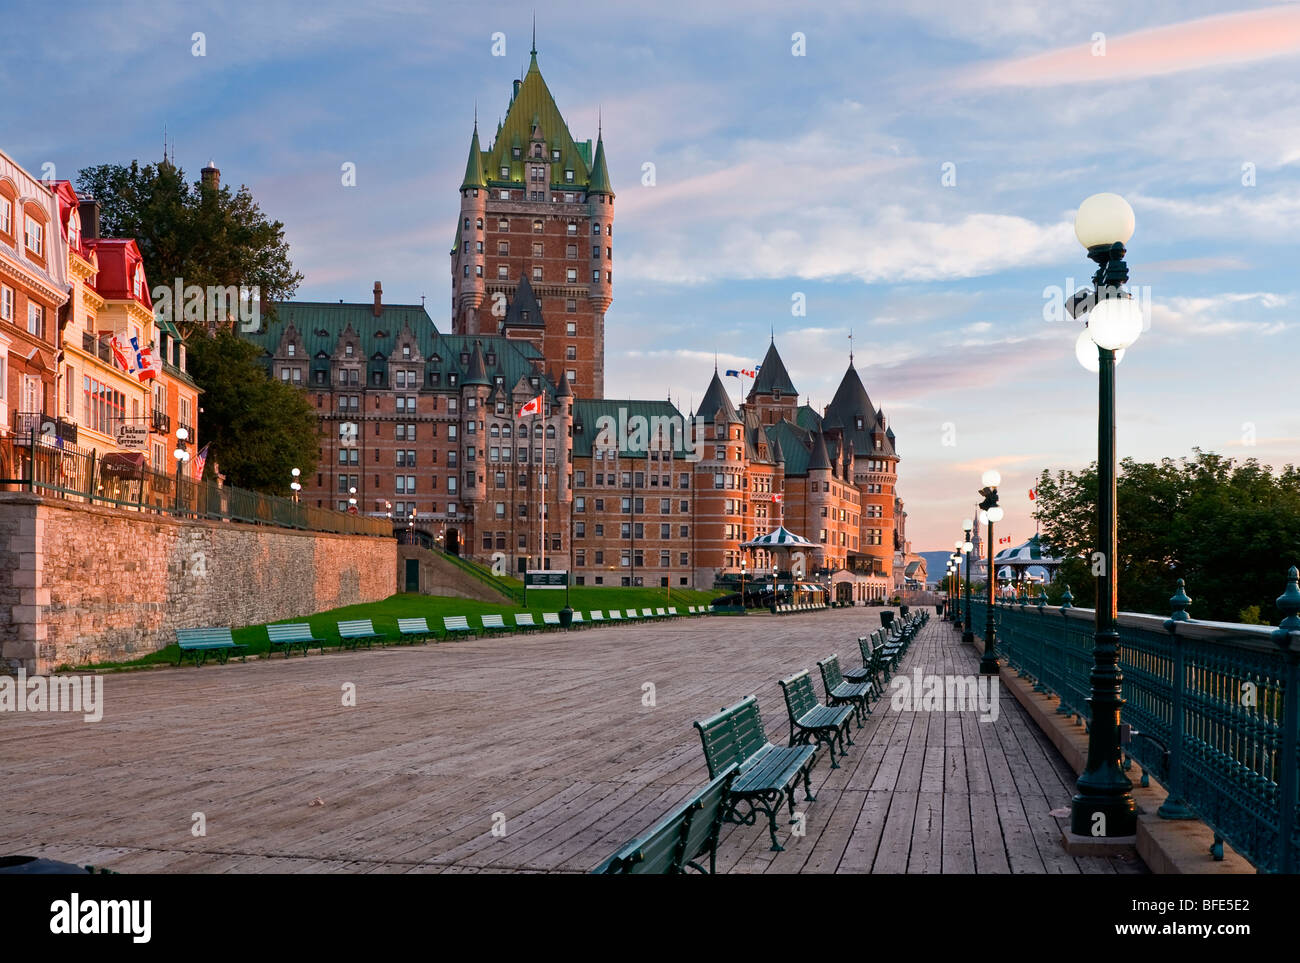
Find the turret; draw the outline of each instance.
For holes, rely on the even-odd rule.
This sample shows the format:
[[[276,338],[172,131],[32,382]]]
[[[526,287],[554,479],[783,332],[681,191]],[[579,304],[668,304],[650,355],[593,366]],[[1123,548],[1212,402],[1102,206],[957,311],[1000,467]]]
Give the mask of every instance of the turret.
[[[614,217],[614,195],[609,178],[602,136],[599,132],[587,190],[588,206],[592,216],[593,230],[591,240],[592,246],[599,248],[600,258],[591,260],[591,277],[590,298],[598,312],[598,323],[603,327],[603,316],[612,302],[612,228]]]
[[[481,341],[476,340],[471,355],[469,365],[460,386],[463,427],[462,433],[465,450],[464,464],[466,471],[462,500],[479,505],[485,500],[486,484],[485,450],[486,430],[485,413],[493,385],[487,374]],[[474,461],[469,460],[469,446],[475,447]],[[474,422],[472,431],[469,425]]]
[[[461,318],[460,333],[474,334],[481,330],[477,313],[485,301],[485,226],[487,191],[477,127],[475,122],[464,178],[461,187],[460,219],[456,249],[453,254],[456,313]]]

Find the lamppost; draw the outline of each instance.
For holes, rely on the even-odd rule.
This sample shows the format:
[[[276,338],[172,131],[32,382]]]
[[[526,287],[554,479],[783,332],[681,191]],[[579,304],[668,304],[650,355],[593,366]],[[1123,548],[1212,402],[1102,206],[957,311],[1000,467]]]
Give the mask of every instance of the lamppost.
[[[293,501],[297,503],[300,497],[300,492],[302,487],[298,480],[301,474],[300,469],[295,467],[291,471],[292,481],[290,485]]]
[[[741,609],[743,615],[746,611],[745,594],[746,559],[743,553],[740,561],[741,577]]]
[[[182,476],[183,467],[190,457],[189,453],[186,449],[186,442],[188,438],[188,430],[183,427],[178,427],[176,432],[177,446],[173,453],[177,465],[176,474],[176,485],[175,508],[178,514],[181,510],[182,504],[181,492]]]
[[[971,537],[974,525],[973,519],[964,519],[962,525],[965,536],[961,549],[966,558],[965,575],[966,586],[965,595],[965,613],[962,638],[963,644],[968,644],[973,646],[974,642],[971,607],[971,595],[972,591],[971,576],[971,557],[974,547]]]
[[[1142,312],[1124,286],[1129,280],[1125,246],[1135,230],[1135,216],[1129,204],[1119,195],[1104,193],[1087,198],[1076,213],[1074,233],[1098,267],[1093,277],[1094,292],[1078,292],[1068,306],[1073,317],[1086,316],[1086,326],[1076,343],[1076,355],[1086,368],[1098,372],[1098,500],[1097,505],[1099,570],[1095,613],[1094,662],[1091,674],[1090,723],[1087,762],[1077,781],[1071,808],[1071,834],[1086,837],[1128,837],[1136,835],[1136,811],[1129,780],[1121,770],[1120,727],[1123,676],[1119,666],[1119,635],[1117,629],[1117,534],[1115,368],[1124,350],[1136,341],[1142,330]]]
[[[998,504],[998,495],[997,488],[1001,481],[1000,473],[991,469],[984,472],[982,478],[983,487],[978,491],[983,499],[980,504],[979,520],[987,523],[988,557],[988,564],[990,575],[988,589],[988,608],[985,632],[985,645],[980,664],[980,674],[997,675],[999,670],[995,646],[994,607],[994,588],[992,575],[993,565],[994,524],[1003,518],[1003,510]]]
[[[960,562],[963,540],[959,539],[955,543],[953,557],[955,564],[956,583],[957,589],[954,597],[955,605],[955,614],[953,618],[954,628],[959,630],[963,625],[963,619],[961,607],[961,583]]]
[[[356,495],[357,489],[354,487],[349,487],[349,498],[348,502],[349,506],[348,511],[351,514],[357,514],[357,500]]]

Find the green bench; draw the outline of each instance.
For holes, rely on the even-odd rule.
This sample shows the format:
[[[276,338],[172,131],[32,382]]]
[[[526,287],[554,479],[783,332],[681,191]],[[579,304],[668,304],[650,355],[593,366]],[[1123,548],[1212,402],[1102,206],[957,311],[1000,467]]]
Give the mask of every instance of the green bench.
[[[547,628],[556,629],[560,628],[561,624],[558,612],[547,612],[542,613],[543,621],[543,626]]]
[[[678,617],[679,615],[676,607],[670,606],[667,610],[668,615],[671,617]]]
[[[585,627],[588,623],[584,619],[580,611],[574,610],[572,613],[571,626],[577,628]]]
[[[808,670],[802,670],[792,676],[778,681],[784,694],[790,725],[790,745],[794,746],[814,741],[818,746],[826,745],[829,750],[832,769],[839,768],[836,758],[836,744],[838,740],[841,756],[846,755],[845,743],[853,745],[848,729],[855,710],[850,706],[825,706],[818,702]]]
[[[609,615],[609,620],[615,622],[619,622],[623,621],[623,617],[617,609],[611,609]]]
[[[794,792],[798,782],[802,779],[806,800],[814,801],[810,783],[810,773],[817,757],[817,749],[811,746],[778,747],[769,742],[763,727],[756,696],[750,695],[735,705],[694,724],[700,734],[711,779],[716,779],[734,765],[739,769],[728,790],[728,802],[723,819],[743,825],[754,825],[760,812],[767,814],[772,851],[782,851],[776,836],[776,816],[785,800],[794,823]],[[743,817],[737,813],[742,803],[748,808]]]
[[[871,688],[869,684],[846,681],[839,665],[837,653],[817,663],[821,674],[828,704],[834,707],[848,705],[854,708],[857,721],[857,728],[862,729],[864,715],[870,712],[869,699]]]
[[[467,635],[471,637],[477,637],[477,630],[468,624],[467,616],[443,616],[443,625],[445,637],[450,637],[454,635]]]
[[[287,659],[295,647],[300,648],[304,655],[307,655],[309,647],[319,647],[323,655],[325,641],[315,638],[309,623],[271,624],[266,627],[270,646],[270,652],[283,651]]]
[[[514,615],[516,629],[520,631],[529,632],[535,631],[539,628],[534,621],[532,613],[523,613]]]
[[[398,618],[399,639],[413,642],[426,642],[434,635],[434,631],[429,627],[426,616],[416,618]]]
[[[671,811],[652,828],[626,844],[592,872],[596,874],[683,874],[690,868],[706,874],[715,874],[717,846],[730,787],[738,770],[738,766],[732,765],[701,789]],[[707,870],[700,862],[705,853],[709,856]]]
[[[362,645],[368,648],[372,648],[372,643],[377,640],[382,644],[385,637],[375,632],[370,618],[362,620],[347,620],[336,623],[343,647],[355,649]]]
[[[602,610],[591,610],[589,622],[593,624],[606,621]]]
[[[509,627],[505,625],[502,614],[488,614],[481,616],[482,627],[485,633],[489,635],[498,635],[509,631]]]
[[[175,666],[179,667],[187,657],[193,660],[196,667],[204,664],[209,653],[213,654],[221,664],[225,664],[231,654],[239,654],[242,661],[246,662],[246,646],[233,641],[230,627],[208,627],[204,628],[177,629],[177,640],[180,652]]]

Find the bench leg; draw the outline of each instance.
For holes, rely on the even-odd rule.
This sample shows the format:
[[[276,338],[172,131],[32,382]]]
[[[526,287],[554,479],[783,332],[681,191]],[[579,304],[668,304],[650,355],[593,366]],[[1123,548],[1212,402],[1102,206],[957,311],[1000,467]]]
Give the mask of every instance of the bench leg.
[[[779,790],[776,795],[775,806],[770,799],[764,798],[762,801],[762,809],[766,812],[769,822],[769,830],[771,841],[771,851],[779,852],[784,850],[777,840],[776,827],[776,815],[780,808],[781,798],[781,794]]]
[[[815,801],[815,797],[811,791],[810,780],[810,774],[812,765],[816,758],[803,768],[803,781],[806,801]]]

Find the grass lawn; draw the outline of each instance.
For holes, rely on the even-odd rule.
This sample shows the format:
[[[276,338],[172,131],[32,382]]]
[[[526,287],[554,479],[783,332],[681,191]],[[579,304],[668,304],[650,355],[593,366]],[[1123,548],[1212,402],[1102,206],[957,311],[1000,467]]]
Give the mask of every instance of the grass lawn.
[[[558,611],[564,606],[565,593],[561,590],[533,590],[528,593],[528,608],[507,602],[489,603],[459,598],[413,594],[397,594],[378,602],[341,607],[304,618],[284,619],[279,622],[309,622],[315,637],[336,645],[340,644],[336,622],[370,618],[377,632],[394,641],[400,639],[397,618],[426,617],[431,628],[436,627],[441,636],[442,616],[467,615],[472,626],[480,624],[477,617],[484,614],[510,615],[528,611],[535,613]],[[677,607],[682,614],[689,605],[708,605],[718,593],[689,590],[673,590],[670,595],[662,588],[601,587],[582,586],[570,588],[570,605],[588,617],[590,609]],[[176,663],[179,648],[173,644],[136,660],[78,666],[73,671],[98,671],[106,669],[133,668]],[[270,648],[264,625],[233,628],[234,642],[245,644],[249,655],[265,654]]]

